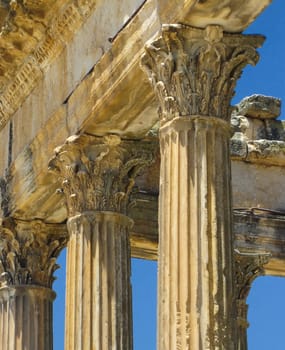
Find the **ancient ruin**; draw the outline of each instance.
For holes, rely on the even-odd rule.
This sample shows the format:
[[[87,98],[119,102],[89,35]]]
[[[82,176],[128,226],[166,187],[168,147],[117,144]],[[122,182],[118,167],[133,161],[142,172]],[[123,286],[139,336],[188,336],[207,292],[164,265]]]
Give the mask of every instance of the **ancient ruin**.
[[[285,218],[283,198],[267,195],[263,190],[263,176],[274,194],[284,190],[285,132],[284,123],[279,120],[281,101],[277,98],[260,95],[247,96],[237,106],[230,106],[236,83],[246,65],[259,63],[257,49],[263,45],[263,35],[245,35],[240,33],[270,4],[270,0],[206,0],[126,0],[110,3],[98,0],[5,0],[0,3],[0,145],[1,149],[0,168],[1,219],[0,232],[0,350],[53,350],[52,305],[56,296],[52,288],[59,253],[67,246],[65,350],[133,350],[130,268],[130,256],[158,260],[158,311],[157,316],[158,350],[247,350],[247,298],[253,280],[261,274],[285,276]]]

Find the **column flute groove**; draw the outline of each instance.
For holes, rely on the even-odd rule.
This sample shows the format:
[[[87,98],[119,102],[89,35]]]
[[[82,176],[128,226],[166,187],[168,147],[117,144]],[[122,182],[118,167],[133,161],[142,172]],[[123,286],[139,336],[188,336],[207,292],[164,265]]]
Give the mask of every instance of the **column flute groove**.
[[[230,127],[230,101],[233,95],[235,83],[246,63],[256,64],[258,57],[255,48],[262,44],[263,36],[247,36],[223,33],[221,26],[211,25],[202,30],[184,25],[164,25],[162,29],[161,37],[146,45],[146,52],[142,59],[142,68],[146,71],[159,102],[161,162],[159,211],[159,238],[158,261],[159,267],[158,286],[158,350],[194,349],[199,350],[227,350],[236,349],[237,332],[234,277],[231,192],[231,177],[229,151]]]

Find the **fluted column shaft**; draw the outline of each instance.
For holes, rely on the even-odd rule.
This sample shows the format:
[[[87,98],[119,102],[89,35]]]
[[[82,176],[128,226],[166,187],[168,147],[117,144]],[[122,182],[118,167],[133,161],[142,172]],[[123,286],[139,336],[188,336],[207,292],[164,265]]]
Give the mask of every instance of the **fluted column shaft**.
[[[228,349],[233,349],[233,334],[234,330],[231,305],[233,298],[231,214],[231,192],[229,156],[229,125],[220,119],[196,116],[189,118],[177,118],[160,128],[161,160],[159,224],[161,232],[159,250],[159,297],[158,312],[159,318],[158,349]]]
[[[33,350],[53,350],[52,308],[52,304],[56,294],[51,289],[34,286],[17,286],[15,287],[4,287],[0,289],[0,348],[7,350],[22,350],[26,349]]]
[[[92,349],[97,350],[126,349],[132,349],[132,335],[130,269],[130,254],[128,230],[132,222],[127,216],[110,212],[86,212],[68,219],[68,228],[70,236],[68,247],[67,265],[66,310],[66,349]]]

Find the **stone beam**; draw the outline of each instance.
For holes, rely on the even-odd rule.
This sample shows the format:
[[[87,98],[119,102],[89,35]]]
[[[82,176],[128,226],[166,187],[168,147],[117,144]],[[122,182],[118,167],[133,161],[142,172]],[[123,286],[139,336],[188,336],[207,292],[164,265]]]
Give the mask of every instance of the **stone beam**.
[[[285,212],[277,211],[272,211],[259,208],[252,208],[250,209],[234,209],[233,223],[234,227],[233,231],[235,236],[235,248],[241,251],[249,251],[257,254],[266,252],[270,254],[270,258],[264,268],[265,275],[285,276]],[[157,216],[157,197],[143,194],[137,195],[137,206],[131,210],[130,217],[134,220],[135,224],[131,232],[131,240],[132,256],[144,259],[157,260],[158,233]],[[144,212],[145,221],[140,218]]]

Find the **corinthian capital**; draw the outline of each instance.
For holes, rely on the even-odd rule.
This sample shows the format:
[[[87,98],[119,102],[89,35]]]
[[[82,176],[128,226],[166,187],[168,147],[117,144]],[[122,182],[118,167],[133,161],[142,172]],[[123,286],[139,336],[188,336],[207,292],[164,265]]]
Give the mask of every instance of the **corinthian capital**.
[[[11,219],[4,219],[0,227],[0,288],[5,286],[32,285],[51,288],[54,280],[53,272],[58,268],[56,260],[61,250],[65,247],[67,239],[67,234],[65,225],[46,224],[39,220],[29,221],[23,221]]]
[[[271,256],[271,254],[266,252],[262,253],[263,252],[257,253],[241,252],[235,249],[236,278],[237,294],[237,298],[240,300],[246,300],[251,287],[251,285],[255,278],[264,274],[264,265],[268,263]]]
[[[249,63],[255,65],[259,57],[255,49],[264,42],[264,37],[260,36],[231,34],[223,33],[221,26],[211,25],[202,30],[183,25],[167,25],[162,27],[162,36],[145,47],[146,52],[142,59],[142,65],[149,77],[159,101],[159,111],[162,123],[177,116],[186,116],[197,115],[218,117],[229,121],[231,112],[230,107],[230,102],[234,92],[236,81],[239,77],[244,66]]]
[[[49,168],[59,175],[62,181],[62,189],[66,197],[69,215],[73,215],[91,210],[106,211],[113,211],[125,214],[129,201],[129,196],[135,182],[135,178],[141,169],[151,163],[153,159],[153,150],[154,146],[152,142],[122,141],[119,136],[113,135],[102,137],[97,137],[86,135],[74,136],[67,139],[66,143],[55,150],[55,155],[49,164]]]

